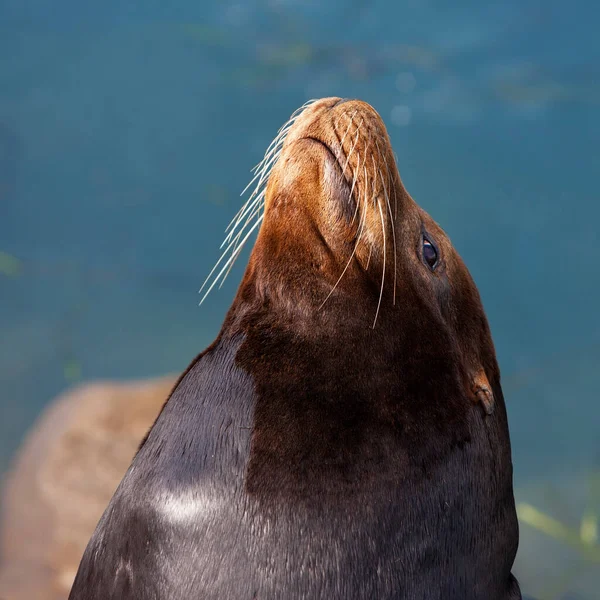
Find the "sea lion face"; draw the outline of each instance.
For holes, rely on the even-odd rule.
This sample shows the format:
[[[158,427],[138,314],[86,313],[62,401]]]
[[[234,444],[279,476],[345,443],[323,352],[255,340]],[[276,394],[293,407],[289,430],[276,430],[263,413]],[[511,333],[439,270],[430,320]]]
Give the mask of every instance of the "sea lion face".
[[[268,302],[272,310],[291,313],[295,329],[306,323],[305,334],[352,327],[358,330],[385,328],[387,337],[397,335],[413,346],[430,346],[441,352],[453,352],[458,356],[468,393],[482,402],[487,412],[492,412],[493,398],[489,381],[498,377],[492,341],[478,292],[464,264],[445,233],[426,212],[415,203],[402,184],[386,129],[380,117],[370,105],[361,101],[329,98],[311,104],[295,117],[287,131],[278,158],[271,157],[274,164],[266,186],[264,218],[246,277],[251,278],[262,300]]]

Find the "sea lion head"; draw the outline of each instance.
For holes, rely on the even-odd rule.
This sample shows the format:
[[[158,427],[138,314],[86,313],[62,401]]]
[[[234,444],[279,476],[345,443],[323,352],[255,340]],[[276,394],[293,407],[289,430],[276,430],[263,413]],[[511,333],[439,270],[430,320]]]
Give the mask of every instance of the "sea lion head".
[[[280,132],[257,169],[258,190],[238,215],[228,239],[234,258],[247,230],[263,221],[237,299],[265,310],[280,323],[291,323],[295,331],[309,337],[354,332],[354,342],[379,330],[387,340],[395,340],[413,364],[427,361],[433,370],[441,355],[450,353],[460,366],[460,376],[468,395],[491,412],[494,402],[491,382],[499,378],[492,340],[478,291],[467,269],[446,233],[411,197],[402,183],[385,125],[376,111],[364,101],[329,98],[310,103],[297,112]]]

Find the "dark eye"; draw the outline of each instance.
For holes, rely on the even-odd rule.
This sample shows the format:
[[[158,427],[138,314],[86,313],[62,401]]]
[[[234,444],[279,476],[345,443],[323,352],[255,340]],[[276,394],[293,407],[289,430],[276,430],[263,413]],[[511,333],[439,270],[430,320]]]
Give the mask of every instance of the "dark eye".
[[[437,265],[438,261],[438,254],[437,250],[433,244],[425,237],[423,237],[423,259],[428,266],[429,266],[431,270],[434,270]]]

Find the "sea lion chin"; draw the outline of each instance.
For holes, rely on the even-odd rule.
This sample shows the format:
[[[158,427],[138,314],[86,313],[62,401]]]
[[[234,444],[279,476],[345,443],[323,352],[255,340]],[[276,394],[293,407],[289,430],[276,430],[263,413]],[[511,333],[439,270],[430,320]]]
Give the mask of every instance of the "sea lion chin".
[[[180,379],[144,442],[88,545],[70,596],[72,600],[108,598],[296,598],[436,600],[510,600],[522,597],[511,571],[518,543],[509,434],[494,346],[477,288],[446,234],[415,202],[403,187],[385,127],[377,112],[365,102],[327,98],[303,106],[281,130],[256,171],[256,190],[231,224],[222,257],[208,279],[207,291],[225,276],[253,230],[260,228],[244,277],[217,340],[193,362]]]

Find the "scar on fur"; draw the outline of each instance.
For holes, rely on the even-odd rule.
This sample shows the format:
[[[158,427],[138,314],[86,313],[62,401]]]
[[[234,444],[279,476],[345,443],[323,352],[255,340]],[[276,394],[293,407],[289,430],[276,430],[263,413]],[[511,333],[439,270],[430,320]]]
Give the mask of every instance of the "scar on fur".
[[[473,401],[481,403],[487,415],[491,415],[493,413],[495,406],[495,400],[488,380],[483,369],[479,369],[473,376],[471,382],[471,390],[473,394]]]

